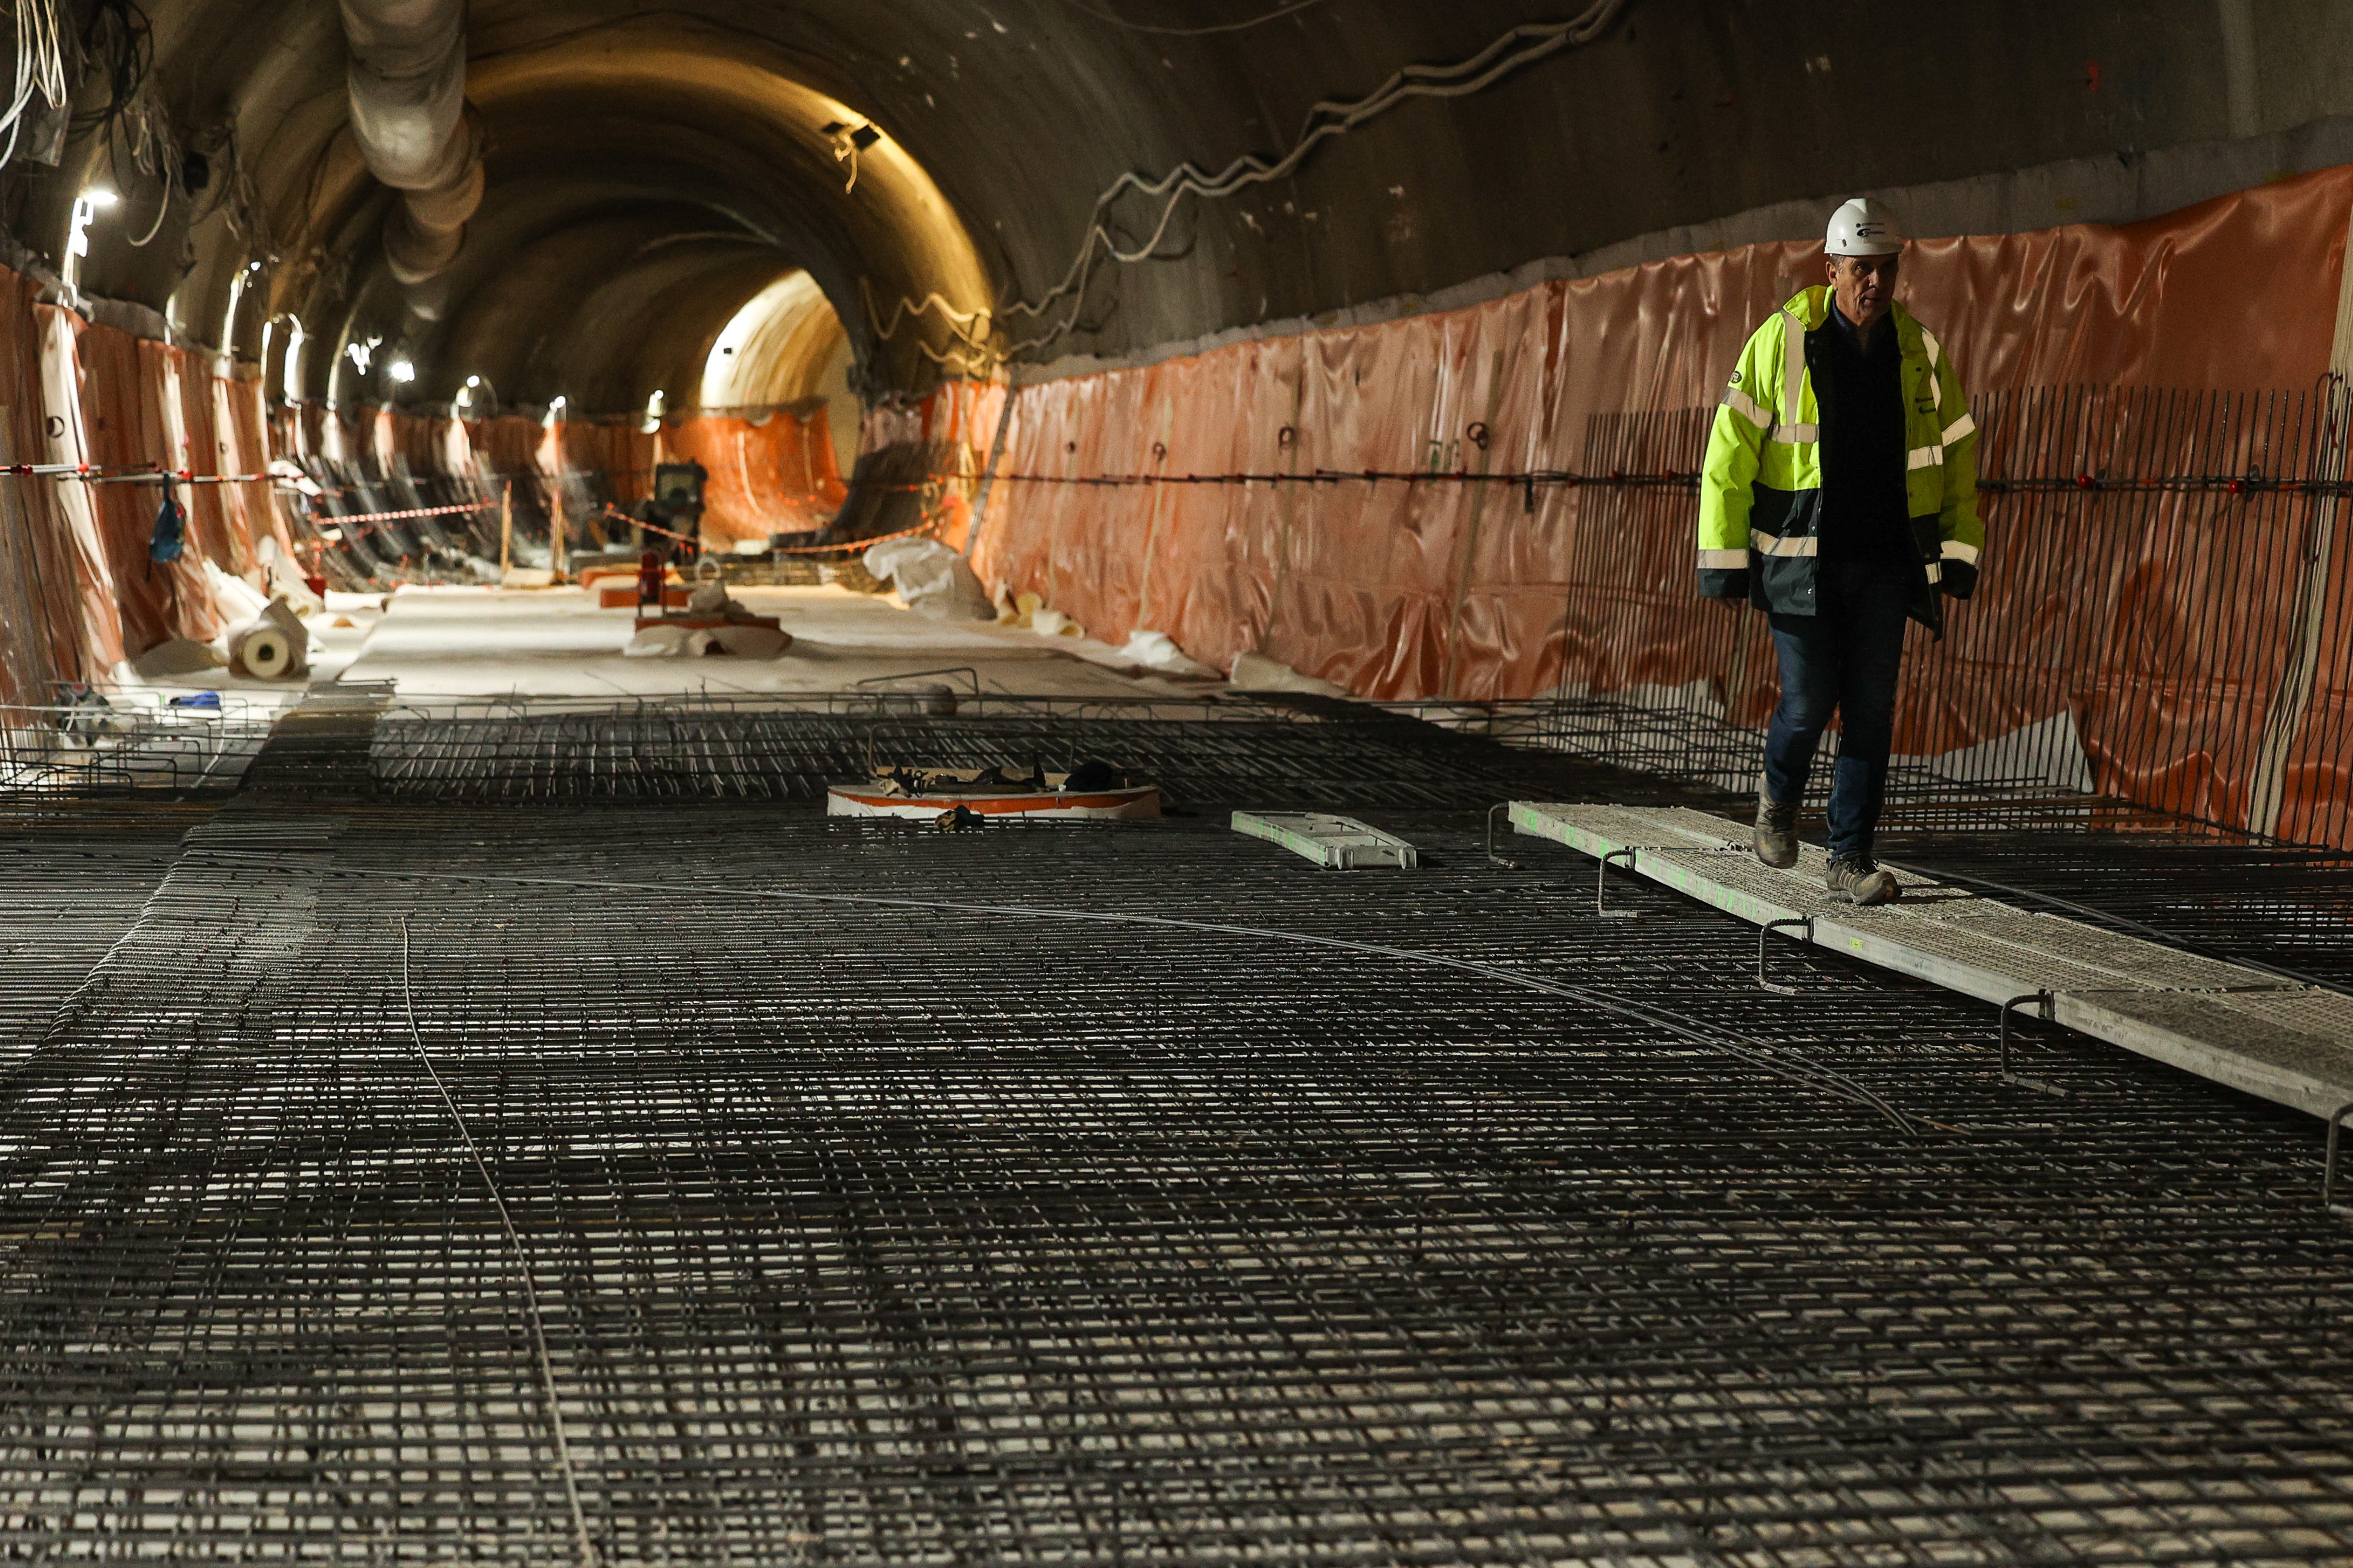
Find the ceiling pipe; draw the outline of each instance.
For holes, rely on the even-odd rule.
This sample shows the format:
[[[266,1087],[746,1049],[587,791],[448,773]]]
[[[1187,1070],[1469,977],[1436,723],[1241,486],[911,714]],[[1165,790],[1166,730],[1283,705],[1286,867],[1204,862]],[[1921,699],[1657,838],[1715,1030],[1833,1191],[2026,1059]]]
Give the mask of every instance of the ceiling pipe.
[[[403,284],[417,286],[448,268],[463,243],[465,225],[480,205],[484,184],[479,121],[466,100],[465,0],[341,0],[341,13],[350,54],[348,75],[351,126],[372,175],[403,193],[403,202],[386,220],[384,240],[390,270]]]

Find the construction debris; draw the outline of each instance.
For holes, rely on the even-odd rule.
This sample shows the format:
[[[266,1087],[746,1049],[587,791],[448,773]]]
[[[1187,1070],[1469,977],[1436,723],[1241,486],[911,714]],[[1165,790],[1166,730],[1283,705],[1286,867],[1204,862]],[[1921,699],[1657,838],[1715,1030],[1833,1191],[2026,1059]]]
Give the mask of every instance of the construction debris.
[[[774,658],[791,646],[793,637],[782,630],[778,617],[758,616],[728,594],[723,583],[703,583],[690,592],[684,610],[638,618],[635,636],[623,651],[626,657],[698,657],[710,653],[756,658]]]
[[[863,784],[831,785],[827,793],[828,816],[887,816],[934,822],[944,827],[968,825],[968,818],[1003,818],[1026,820],[1156,819],[1162,815],[1158,785],[1137,782],[1101,763],[1088,762],[1062,773],[1034,766],[1027,776],[1010,776],[1002,769],[881,768]]]
[[[890,580],[905,606],[929,618],[939,621],[991,619],[996,613],[984,588],[962,555],[934,540],[904,537],[878,543],[864,552],[863,565],[875,578]]]

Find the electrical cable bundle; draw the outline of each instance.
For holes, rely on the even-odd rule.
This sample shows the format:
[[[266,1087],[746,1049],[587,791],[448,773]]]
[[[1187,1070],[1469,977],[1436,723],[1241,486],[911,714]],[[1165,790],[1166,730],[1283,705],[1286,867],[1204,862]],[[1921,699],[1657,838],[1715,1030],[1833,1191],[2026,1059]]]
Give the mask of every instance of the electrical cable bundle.
[[[50,110],[64,105],[69,96],[64,45],[59,32],[54,0],[14,0],[14,77],[11,100],[0,120],[7,131],[5,145],[0,145],[0,166],[4,166],[15,156],[26,119],[36,112],[33,102],[37,96]]]

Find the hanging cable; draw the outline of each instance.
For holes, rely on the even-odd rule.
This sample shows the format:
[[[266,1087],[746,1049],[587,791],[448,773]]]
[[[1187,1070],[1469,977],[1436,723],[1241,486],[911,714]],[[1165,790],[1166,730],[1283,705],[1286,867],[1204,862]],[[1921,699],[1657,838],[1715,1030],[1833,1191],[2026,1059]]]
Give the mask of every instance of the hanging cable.
[[[1318,144],[1364,124],[1412,98],[1466,98],[1539,58],[1593,40],[1608,29],[1626,0],[1593,0],[1569,22],[1520,25],[1471,58],[1450,65],[1414,64],[1400,68],[1372,94],[1351,101],[1320,100],[1310,109],[1301,133],[1287,153],[1272,162],[1247,153],[1214,175],[1187,162],[1155,181],[1132,173],[1121,176],[1096,199],[1084,241],[1061,281],[1035,300],[1018,301],[997,311],[997,319],[1044,315],[1058,299],[1076,295],[1070,314],[1041,335],[990,350],[997,362],[1056,342],[1077,327],[1099,251],[1123,265],[1154,258],[1182,201],[1187,195],[1217,199],[1285,178],[1299,168]],[[1147,240],[1140,247],[1124,250],[1106,226],[1109,208],[1129,193],[1166,198]],[[878,323],[878,335],[888,342],[905,316],[923,314],[933,304],[902,298],[886,330]]]
[[[1244,31],[1312,7],[1324,0],[1294,0],[1255,17],[1234,23],[1196,27],[1171,27],[1136,23],[1079,0],[1065,0],[1074,8],[1092,16],[1136,32],[1171,37],[1198,37]]]
[[[0,119],[8,131],[5,145],[0,148],[0,166],[5,166],[15,155],[25,122],[37,97],[53,109],[66,103],[69,91],[54,0],[15,0],[13,10],[15,47],[14,76],[10,102]]]
[[[451,1120],[491,1197],[508,1243],[516,1258],[531,1336],[540,1374],[543,1399],[575,1532],[575,1546],[581,1568],[596,1568],[600,1559],[586,1521],[546,1341],[543,1317],[534,1283],[533,1262],[484,1157],[456,1102],[434,1066],[419,1030],[412,994],[411,940],[407,915],[400,916],[401,995],[406,1023],[417,1058]]]

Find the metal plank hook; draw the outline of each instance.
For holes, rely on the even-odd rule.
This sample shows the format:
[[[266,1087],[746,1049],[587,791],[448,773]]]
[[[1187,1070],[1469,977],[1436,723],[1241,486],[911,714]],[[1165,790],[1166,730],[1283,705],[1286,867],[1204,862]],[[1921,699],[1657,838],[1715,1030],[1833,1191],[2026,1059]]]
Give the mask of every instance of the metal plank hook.
[[[1637,850],[1629,848],[1609,851],[1601,856],[1597,874],[1596,917],[1604,920],[1638,919],[1641,911],[1633,910],[1611,910],[1606,904],[1607,874],[1612,862],[1622,858],[1630,870],[1635,866]]]
[[[2012,1014],[2014,1009],[2028,1004],[2035,1004],[2041,1016],[2046,1023],[2053,1017],[2053,995],[2047,989],[2010,998],[2001,1005],[2000,1040],[2000,1079],[2005,1083],[2059,1097],[2067,1097],[2069,1090],[2046,1079],[2013,1072],[2010,1066]]]
[[[1781,995],[1793,996],[1799,994],[1799,987],[1776,983],[1767,978],[1767,938],[1778,929],[1795,928],[1802,930],[1804,941],[1812,942],[1814,921],[1812,915],[1765,921],[1759,928],[1757,963],[1757,983],[1763,990]]]

